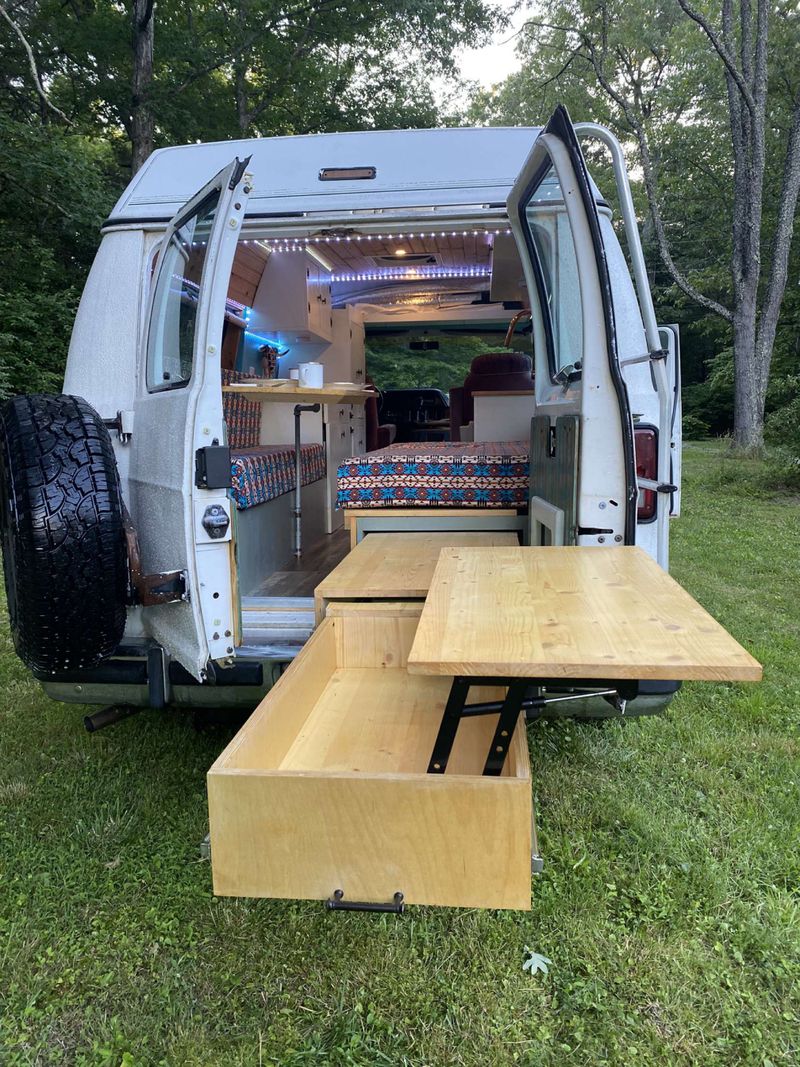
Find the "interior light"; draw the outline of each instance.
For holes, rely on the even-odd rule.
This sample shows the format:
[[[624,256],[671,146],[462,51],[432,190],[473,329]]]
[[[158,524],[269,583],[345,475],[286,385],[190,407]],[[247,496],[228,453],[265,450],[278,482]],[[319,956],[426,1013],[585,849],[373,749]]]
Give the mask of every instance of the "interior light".
[[[406,255],[407,253],[405,249],[399,248],[395,251],[395,256],[402,257]]]

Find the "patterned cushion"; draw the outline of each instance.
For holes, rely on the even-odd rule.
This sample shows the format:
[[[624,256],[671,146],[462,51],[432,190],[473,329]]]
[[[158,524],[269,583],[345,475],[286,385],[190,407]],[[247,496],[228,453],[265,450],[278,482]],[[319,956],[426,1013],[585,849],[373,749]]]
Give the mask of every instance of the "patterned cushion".
[[[228,434],[228,443],[232,449],[245,449],[259,445],[261,406],[259,402],[249,400],[240,394],[230,393],[223,393],[223,412]],[[229,370],[222,370],[222,385],[228,385],[238,381],[252,380],[259,377]]]
[[[294,446],[253,446],[245,451],[232,451],[231,457],[232,479],[231,495],[240,511],[270,500],[295,489],[295,459]],[[303,444],[301,448],[302,485],[306,485],[325,476],[325,458],[323,444]]]
[[[411,506],[492,508],[528,506],[529,457],[527,441],[510,442],[422,442],[395,444],[363,456],[346,459],[338,468],[337,507],[395,507]]]

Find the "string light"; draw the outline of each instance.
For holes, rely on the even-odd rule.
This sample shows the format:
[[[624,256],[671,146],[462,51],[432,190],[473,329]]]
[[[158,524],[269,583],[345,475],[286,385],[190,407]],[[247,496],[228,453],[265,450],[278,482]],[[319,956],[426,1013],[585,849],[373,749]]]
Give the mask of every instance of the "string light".
[[[381,241],[379,242],[410,240],[415,238],[420,240],[469,236],[490,238],[502,235],[507,236],[512,234],[511,228],[486,230],[441,230],[397,232],[393,233],[315,236],[306,238],[294,237],[275,238],[250,241],[244,240],[245,244],[252,243],[276,252],[302,252],[308,244],[342,244]]]
[[[461,278],[487,278],[491,276],[490,268],[470,267],[468,268],[389,268],[359,272],[334,272],[331,276],[332,282],[377,281],[393,280],[406,281],[418,281],[436,279]]]

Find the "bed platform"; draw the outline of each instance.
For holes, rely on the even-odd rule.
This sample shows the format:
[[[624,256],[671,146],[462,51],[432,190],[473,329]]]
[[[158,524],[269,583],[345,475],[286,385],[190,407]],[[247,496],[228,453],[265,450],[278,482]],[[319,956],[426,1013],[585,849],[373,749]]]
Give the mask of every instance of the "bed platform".
[[[420,442],[396,444],[365,455],[348,458],[338,466],[338,508],[432,508],[506,509],[527,507],[529,487],[529,443],[525,441],[505,442]]]

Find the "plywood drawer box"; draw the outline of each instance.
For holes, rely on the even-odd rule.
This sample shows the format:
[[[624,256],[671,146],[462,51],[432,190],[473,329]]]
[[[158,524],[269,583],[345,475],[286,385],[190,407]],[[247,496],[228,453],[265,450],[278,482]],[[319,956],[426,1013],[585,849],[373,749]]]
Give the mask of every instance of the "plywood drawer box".
[[[392,616],[383,604],[372,615],[362,611],[326,618],[285,674],[211,768],[208,783],[214,892],[220,895],[287,898],[326,899],[341,889],[347,899],[387,904],[400,891],[408,904],[529,909],[531,888],[532,806],[530,771],[524,724],[517,728],[502,777],[484,777],[481,773],[497,716],[471,717],[462,722],[446,775],[425,773],[451,680],[407,674],[405,665],[419,618],[400,609]],[[499,699],[502,689],[474,689],[472,700]]]

